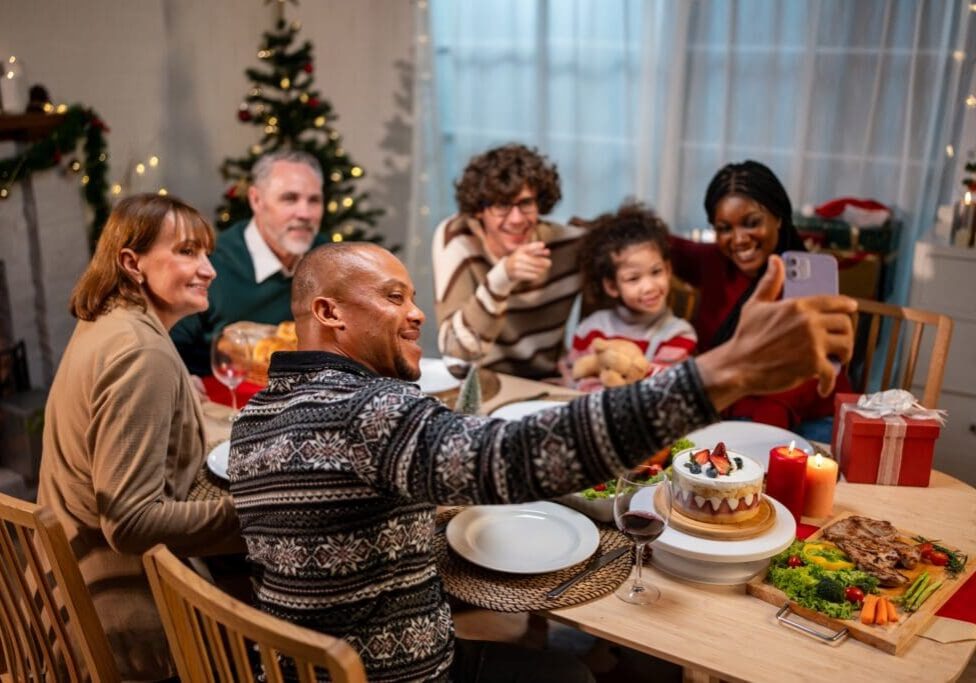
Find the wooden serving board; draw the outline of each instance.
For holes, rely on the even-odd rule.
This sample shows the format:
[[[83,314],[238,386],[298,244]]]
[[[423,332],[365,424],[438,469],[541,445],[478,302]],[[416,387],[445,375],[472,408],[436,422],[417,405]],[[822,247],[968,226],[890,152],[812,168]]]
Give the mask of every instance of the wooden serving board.
[[[766,497],[762,496],[755,517],[745,521],[728,524],[719,524],[700,521],[683,514],[677,507],[673,506],[668,524],[673,527],[694,536],[717,540],[740,540],[754,537],[768,530],[775,524],[776,518],[775,510]],[[665,493],[660,489],[655,497],[655,504],[660,512],[663,505],[660,499]]]
[[[838,630],[847,627],[850,636],[891,654],[899,655],[908,647],[915,636],[926,628],[939,609],[967,580],[976,570],[976,559],[970,557],[964,570],[954,579],[949,577],[944,568],[921,562],[913,570],[897,569],[912,581],[924,571],[928,571],[932,581],[944,581],[943,585],[924,602],[917,612],[905,612],[898,607],[899,621],[893,624],[881,625],[863,625],[857,616],[851,620],[836,619],[803,607],[788,599],[783,592],[765,581],[766,572],[746,584],[747,593],[777,606],[790,602],[792,610],[800,616],[820,625]],[[855,513],[848,512],[831,519],[805,541],[816,541],[821,537],[823,529]],[[901,595],[908,586],[904,588],[879,588],[880,594],[890,598]],[[905,541],[913,543],[916,534],[899,529]],[[954,546],[940,538],[940,545]]]

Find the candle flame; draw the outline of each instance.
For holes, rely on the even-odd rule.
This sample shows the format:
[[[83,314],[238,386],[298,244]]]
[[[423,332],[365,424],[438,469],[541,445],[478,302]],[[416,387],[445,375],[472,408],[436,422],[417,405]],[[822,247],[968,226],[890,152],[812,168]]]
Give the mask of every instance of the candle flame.
[[[788,457],[792,457],[793,452],[795,448],[795,440],[791,440],[788,450],[787,455]]]
[[[819,453],[815,455],[814,462],[814,467],[821,468],[823,467],[823,456]]]
[[[964,196],[964,203],[969,206],[972,202],[972,195],[971,191],[967,191]]]

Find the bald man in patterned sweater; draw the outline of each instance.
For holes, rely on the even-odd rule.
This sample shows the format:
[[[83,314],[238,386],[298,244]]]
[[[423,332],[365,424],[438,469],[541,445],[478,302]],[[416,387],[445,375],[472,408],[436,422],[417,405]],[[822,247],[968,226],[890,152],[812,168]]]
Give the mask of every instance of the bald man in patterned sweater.
[[[776,301],[785,274],[782,262],[775,256],[728,343],[633,385],[592,394],[513,422],[454,413],[411,383],[419,377],[420,332],[425,316],[415,304],[415,288],[403,264],[382,247],[369,244],[341,243],[318,247],[300,263],[291,294],[300,350],[273,354],[267,388],[251,400],[233,426],[228,475],[250,560],[258,565],[256,604],[273,615],[347,640],[360,653],[370,681],[459,680],[487,683],[512,679],[574,683],[593,680],[589,672],[562,654],[521,649],[508,644],[456,641],[432,546],[436,505],[515,503],[556,497],[616,476],[674,439],[719,418],[716,412],[743,395],[783,389],[816,375],[825,394],[835,381],[828,353],[844,361],[851,356],[853,299],[838,296]]]
[[[480,348],[485,352],[484,367],[536,380],[558,375],[557,362],[564,347],[564,329],[580,285],[578,255],[583,229],[541,221],[540,216],[549,213],[561,196],[557,169],[538,153],[518,144],[492,149],[472,159],[455,188],[459,213],[443,221],[436,230],[432,247],[439,348],[443,354],[466,357]]]

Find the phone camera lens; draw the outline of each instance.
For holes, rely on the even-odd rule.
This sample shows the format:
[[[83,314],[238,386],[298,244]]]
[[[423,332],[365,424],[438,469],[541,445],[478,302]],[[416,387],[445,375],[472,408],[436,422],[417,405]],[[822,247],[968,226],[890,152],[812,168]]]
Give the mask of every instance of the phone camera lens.
[[[790,269],[788,272],[788,277],[791,279],[796,279],[798,274],[798,271],[794,268],[795,269]]]

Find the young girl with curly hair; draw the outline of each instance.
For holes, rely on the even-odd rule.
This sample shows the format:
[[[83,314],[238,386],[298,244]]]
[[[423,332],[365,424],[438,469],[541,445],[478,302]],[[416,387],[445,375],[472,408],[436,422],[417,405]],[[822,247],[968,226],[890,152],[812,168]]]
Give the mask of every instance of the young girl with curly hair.
[[[651,210],[638,203],[625,203],[614,213],[603,214],[587,224],[589,228],[580,250],[580,264],[583,280],[584,309],[597,310],[581,321],[574,335],[568,355],[570,364],[591,352],[596,339],[623,339],[635,342],[650,363],[649,375],[689,357],[696,348],[697,338],[694,330],[688,322],[674,315],[668,305],[671,271],[668,226]],[[588,391],[600,388],[599,380],[585,378],[576,387]]]

